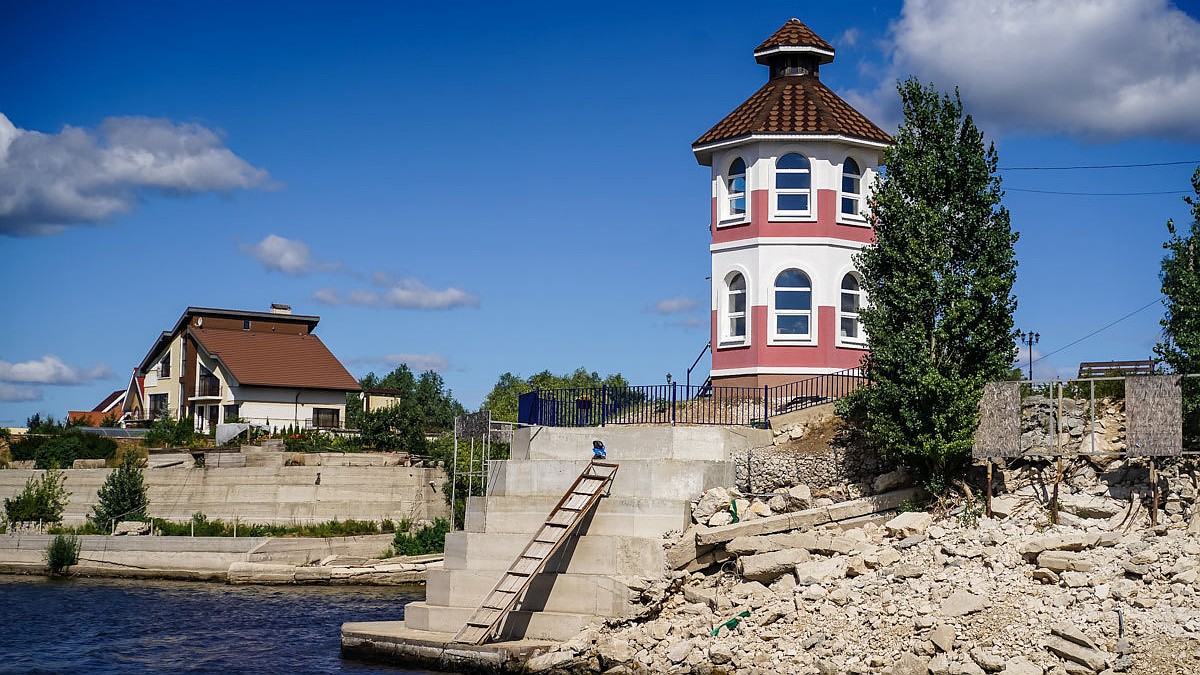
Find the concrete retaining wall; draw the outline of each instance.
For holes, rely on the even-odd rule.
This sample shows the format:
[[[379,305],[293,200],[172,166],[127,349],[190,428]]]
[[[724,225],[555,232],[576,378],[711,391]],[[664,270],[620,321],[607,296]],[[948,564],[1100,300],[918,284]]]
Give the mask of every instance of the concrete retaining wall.
[[[332,520],[431,519],[449,516],[449,508],[441,492],[446,476],[443,469],[394,466],[309,466],[174,468],[147,469],[144,473],[150,502],[149,515],[175,521],[187,521],[197,511],[212,519],[268,524],[302,524]],[[71,493],[64,517],[65,524],[82,524],[96,500],[96,494],[111,469],[65,469],[67,491]],[[0,498],[11,497],[21,492],[28,478],[43,472],[38,470],[0,470]]]
[[[237,563],[284,563],[301,566],[331,555],[375,557],[380,555],[391,544],[392,534],[350,537],[315,538],[291,538],[171,537],[149,536],[116,537],[92,535],[81,536],[79,563],[69,570],[74,574],[103,576],[213,580],[225,580],[231,566]],[[0,535],[0,572],[39,573],[45,569],[45,553],[53,535]]]

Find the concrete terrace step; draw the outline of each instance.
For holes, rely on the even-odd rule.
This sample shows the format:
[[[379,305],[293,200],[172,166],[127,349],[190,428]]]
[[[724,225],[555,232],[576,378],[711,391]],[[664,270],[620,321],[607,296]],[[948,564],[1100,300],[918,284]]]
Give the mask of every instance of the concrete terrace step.
[[[743,428],[688,427],[684,426],[651,426],[635,427],[614,425],[600,428],[576,428],[528,427],[515,430],[510,457],[515,460],[544,460],[548,459],[569,460],[590,456],[592,441],[598,439],[605,442],[609,461],[675,459],[721,461],[728,460],[730,449],[770,444],[772,439],[771,431]]]
[[[508,615],[500,632],[501,638],[518,639],[531,639],[565,641],[575,636],[595,620],[594,616],[571,613],[515,611]],[[412,602],[405,606],[405,628],[424,631],[455,634],[466,622],[475,611],[474,607],[468,608],[431,606],[424,602]]]
[[[734,484],[734,465],[727,461],[688,461],[668,459],[642,460],[622,460],[610,492],[610,496],[627,497],[691,499],[710,487]],[[489,495],[504,496],[561,496],[587,466],[590,460],[584,457],[574,460],[510,460],[492,463]]]
[[[640,587],[637,580],[630,579],[628,583],[609,575],[555,574],[539,574],[534,577],[519,606],[522,610],[573,613],[610,617],[628,616],[640,590],[631,587],[631,583]],[[481,604],[503,574],[498,571],[448,570],[429,570],[427,577],[426,602],[429,606],[475,609]]]
[[[686,500],[606,497],[600,500],[595,511],[579,530],[582,534],[658,538],[665,532],[684,529],[690,520],[690,505]],[[519,496],[515,497],[497,496],[470,499],[467,506],[466,527],[467,532],[523,534],[528,538],[542,525],[561,496]]]
[[[658,576],[665,568],[665,556],[660,537],[641,537],[587,534],[583,536],[573,537],[564,544],[567,550],[551,558],[547,570],[581,574],[611,574],[615,572],[638,576]],[[445,568],[499,571],[507,570],[528,543],[531,534],[453,532],[446,535]]]

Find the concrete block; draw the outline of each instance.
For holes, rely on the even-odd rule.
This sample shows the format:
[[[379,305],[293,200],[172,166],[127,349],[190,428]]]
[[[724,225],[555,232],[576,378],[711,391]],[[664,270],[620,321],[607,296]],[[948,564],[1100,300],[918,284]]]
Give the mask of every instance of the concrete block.
[[[518,608],[527,611],[541,611],[585,614],[606,617],[626,617],[632,614],[638,591],[631,587],[630,579],[623,581],[608,575],[552,574],[543,573],[534,577]],[[426,601],[430,606],[477,608],[503,575],[503,571],[446,570],[430,570],[427,574]]]
[[[549,612],[531,612],[517,611],[511,613],[503,624],[501,635],[508,639],[539,639],[566,641],[580,632],[594,621],[593,617],[576,614]],[[474,611],[474,608],[440,607],[431,606],[424,602],[412,602],[405,606],[405,627],[425,631],[454,634],[462,627]]]
[[[572,538],[556,556],[550,560],[547,569],[551,571],[582,574],[607,574],[616,571],[626,575],[650,577],[661,575],[665,564],[665,555],[660,538],[647,538],[591,534]],[[446,537],[445,564],[446,569],[507,570],[529,541],[530,534],[451,532]]]

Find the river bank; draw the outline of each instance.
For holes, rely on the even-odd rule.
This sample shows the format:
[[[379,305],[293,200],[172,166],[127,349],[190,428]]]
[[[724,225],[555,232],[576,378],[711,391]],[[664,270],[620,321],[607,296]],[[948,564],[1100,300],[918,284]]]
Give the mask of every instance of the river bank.
[[[424,583],[428,570],[441,567],[442,555],[380,558],[391,542],[393,534],[328,538],[262,537],[197,537],[85,535],[77,537],[80,543],[79,562],[68,570],[70,575],[92,577],[213,581],[235,584],[318,584],[403,585]],[[48,575],[44,555],[54,535],[13,533],[0,536],[0,574]]]

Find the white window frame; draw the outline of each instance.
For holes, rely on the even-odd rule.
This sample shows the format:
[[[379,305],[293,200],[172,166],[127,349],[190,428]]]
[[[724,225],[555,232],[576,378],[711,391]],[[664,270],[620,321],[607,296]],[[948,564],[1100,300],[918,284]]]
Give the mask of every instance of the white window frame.
[[[790,150],[779,155],[772,163],[772,173],[770,183],[770,200],[772,219],[782,221],[805,220],[813,220],[816,215],[815,205],[813,159],[806,154],[797,150]],[[809,177],[809,188],[805,189],[795,188],[779,188],[777,184],[780,173],[807,173]],[[796,210],[781,210],[778,206],[778,195],[793,195],[805,193],[808,197],[808,209],[802,211]],[[808,170],[790,169],[780,169],[778,163],[783,157],[794,154],[801,157],[808,161]]]
[[[837,317],[837,329],[838,343],[850,346],[859,347],[864,346],[868,341],[858,312],[844,312],[843,307],[843,299],[846,294],[854,294],[858,300],[856,306],[859,310],[866,306],[866,295],[862,288],[862,276],[853,270],[847,270],[839,277],[838,290]],[[858,337],[847,337],[842,335],[842,321],[847,318],[852,318],[857,328]],[[842,287],[847,277],[852,277],[860,287],[858,291],[849,291]]]
[[[862,163],[857,157],[847,156],[840,165],[841,171],[838,186],[837,221],[857,225],[866,225],[867,221],[863,211],[864,202],[863,198],[865,171]],[[854,177],[857,183],[857,192],[852,193],[844,191],[845,181],[849,177]],[[855,214],[846,213],[843,209],[843,203],[844,199],[852,199],[855,205]],[[853,162],[858,169],[858,174],[851,174],[846,172],[846,165],[848,161]]]
[[[771,344],[808,345],[817,345],[817,330],[816,291],[812,273],[799,265],[789,265],[777,271],[772,278],[770,289],[769,335]],[[776,295],[780,288],[777,284],[781,275],[790,270],[795,270],[804,274],[808,280],[809,310],[782,310],[777,307]],[[808,324],[809,331],[808,335],[782,334],[778,332],[778,317],[785,316],[802,316],[807,315],[809,319]],[[784,287],[790,292],[800,292],[792,287]]]
[[[752,317],[752,306],[750,300],[749,276],[745,271],[736,269],[725,275],[720,291],[718,311],[718,347],[737,347],[749,344],[751,331]],[[741,336],[733,335],[731,329],[731,322],[737,317],[737,313],[731,311],[731,300],[736,293],[742,293],[744,301],[744,310],[741,314],[744,321],[744,332]],[[731,291],[731,285],[737,277],[741,277],[743,288],[739,291]]]
[[[718,226],[725,226],[749,222],[751,206],[750,164],[742,156],[732,156],[725,164],[726,169],[718,177],[719,188],[718,219]],[[741,175],[743,180],[743,190],[741,194],[746,206],[741,214],[733,213],[732,204],[738,193],[732,192],[731,183],[736,175]],[[733,174],[729,173],[733,166],[740,159],[744,167],[744,174]]]

